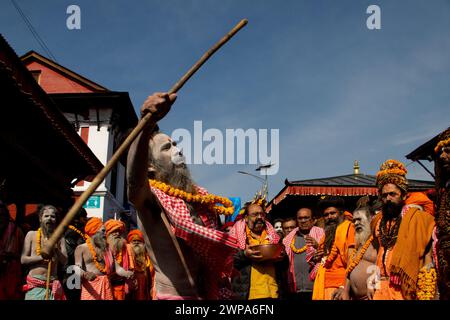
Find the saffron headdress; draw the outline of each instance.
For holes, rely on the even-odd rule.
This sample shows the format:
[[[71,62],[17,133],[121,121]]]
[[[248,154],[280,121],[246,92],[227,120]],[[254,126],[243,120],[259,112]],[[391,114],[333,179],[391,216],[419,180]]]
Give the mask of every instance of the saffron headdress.
[[[391,183],[396,185],[406,193],[408,189],[408,182],[406,178],[407,171],[404,165],[400,161],[389,159],[384,162],[380,167],[380,171],[376,174],[376,184],[379,189],[382,189],[385,184]]]

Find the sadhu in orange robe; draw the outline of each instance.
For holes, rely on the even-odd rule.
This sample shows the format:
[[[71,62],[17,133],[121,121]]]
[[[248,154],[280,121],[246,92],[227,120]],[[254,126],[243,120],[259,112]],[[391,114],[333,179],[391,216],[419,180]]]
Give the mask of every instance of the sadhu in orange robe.
[[[320,266],[318,270],[314,285],[313,294],[313,300],[331,300],[333,292],[338,288],[345,285],[347,262],[349,254],[349,250],[355,248],[355,232],[353,223],[349,220],[352,214],[345,212],[346,219],[336,228],[335,239],[330,254]],[[325,235],[321,241],[320,246],[323,246],[325,239]]]

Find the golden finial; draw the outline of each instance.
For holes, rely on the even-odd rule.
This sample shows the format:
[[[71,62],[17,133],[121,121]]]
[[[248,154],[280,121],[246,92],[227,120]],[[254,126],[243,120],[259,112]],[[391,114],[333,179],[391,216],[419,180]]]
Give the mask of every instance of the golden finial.
[[[354,166],[353,170],[354,168],[354,172],[355,176],[357,174],[359,174],[359,170],[360,168],[359,163],[356,159],[354,162]]]

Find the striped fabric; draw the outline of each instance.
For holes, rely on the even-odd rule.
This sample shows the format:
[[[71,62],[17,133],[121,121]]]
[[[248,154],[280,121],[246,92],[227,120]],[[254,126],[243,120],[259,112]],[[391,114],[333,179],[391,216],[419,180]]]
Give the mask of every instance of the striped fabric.
[[[241,250],[244,250],[246,246],[247,236],[245,228],[246,228],[246,223],[245,219],[242,219],[235,223],[231,230],[230,230],[229,234],[236,238],[237,238],[238,245]],[[267,234],[269,240],[271,244],[275,244],[279,242],[280,238],[271,224],[267,221],[265,221]]]
[[[66,300],[62,286],[59,280],[53,279],[50,282],[49,287],[51,290],[51,295],[49,295],[49,299],[56,300]],[[36,278],[41,276],[32,276],[28,275],[26,278],[26,283],[23,287],[23,291],[28,292],[36,288],[46,288],[46,280]],[[42,299],[45,299],[45,290],[41,292],[43,293]]]
[[[81,296],[80,300],[114,300],[112,288],[109,279],[107,275],[98,275],[94,280],[90,281],[83,279],[82,284],[81,292]]]
[[[176,237],[183,239],[194,251],[197,254],[208,269],[208,273],[204,276],[212,280],[208,283],[208,299],[218,299],[218,289],[216,283],[222,273],[229,277],[231,273],[230,257],[232,257],[238,248],[236,239],[228,234],[218,230],[218,216],[216,213],[208,212],[204,206],[195,206],[195,210],[204,224],[204,227],[194,223],[189,210],[184,200],[166,194],[158,189],[150,187],[153,193],[158,199],[166,214],[171,225],[172,231]],[[197,192],[203,195],[209,194],[205,189],[196,186]]]

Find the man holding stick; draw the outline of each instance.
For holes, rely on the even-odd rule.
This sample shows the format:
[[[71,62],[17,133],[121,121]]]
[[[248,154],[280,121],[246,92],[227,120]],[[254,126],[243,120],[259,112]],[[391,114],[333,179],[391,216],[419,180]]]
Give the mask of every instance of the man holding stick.
[[[219,287],[217,279],[231,272],[231,265],[226,261],[236,252],[237,242],[235,238],[218,230],[218,214],[232,214],[234,210],[230,200],[209,194],[206,190],[195,185],[192,180],[182,154],[170,137],[158,131],[157,124],[169,111],[176,98],[176,94],[155,93],[146,100],[140,109],[142,118],[150,112],[150,118],[146,126],[133,143],[129,151],[127,164],[128,194],[130,201],[138,211],[138,224],[143,233],[146,246],[155,269],[155,281],[156,299],[197,299],[201,298],[214,299],[219,298]]]
[[[67,264],[67,256],[64,238],[61,238],[53,251],[51,259],[47,260],[41,256],[41,247],[48,241],[56,226],[57,210],[54,206],[46,205],[39,210],[39,216],[40,228],[36,231],[29,231],[26,235],[20,263],[29,267],[29,272],[26,278],[27,283],[24,287],[24,291],[26,291],[25,300],[66,300],[61,283],[57,278],[57,271],[58,262],[62,265]]]

